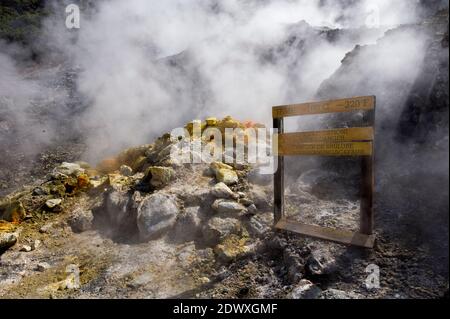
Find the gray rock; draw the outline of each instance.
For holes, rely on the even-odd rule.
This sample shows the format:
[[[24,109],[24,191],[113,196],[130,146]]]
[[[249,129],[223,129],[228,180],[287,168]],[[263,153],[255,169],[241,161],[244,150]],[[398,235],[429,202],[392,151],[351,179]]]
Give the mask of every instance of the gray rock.
[[[249,199],[244,197],[245,198],[241,198],[237,201],[241,204],[247,207],[255,204],[254,203],[253,201]]]
[[[71,217],[69,218],[68,223],[73,231],[76,233],[80,233],[91,229],[94,218],[92,211],[90,210],[89,210],[78,209],[73,212]]]
[[[355,292],[348,292],[331,288],[324,291],[320,294],[320,299],[362,299],[365,297]]]
[[[184,212],[178,215],[174,229],[175,237],[178,240],[185,241],[189,241],[193,240],[198,237],[201,231],[201,220],[199,216],[200,207],[190,207],[186,208]]]
[[[115,190],[107,194],[106,203],[106,211],[112,224],[116,226],[123,225],[125,221],[129,218],[131,213],[128,208],[130,200],[129,194],[123,191]]]
[[[221,199],[217,199],[212,205],[212,208],[220,214],[224,214],[237,215],[244,213],[247,211],[245,207],[241,204],[232,200]]]
[[[290,294],[289,297],[293,299],[318,299],[322,292],[322,290],[318,287],[308,280],[304,279],[302,279],[294,288]]]
[[[137,224],[141,238],[146,240],[158,237],[171,228],[175,224],[176,218],[179,213],[179,210],[173,197],[162,193],[155,193],[143,199],[138,208],[137,217]]]
[[[235,218],[226,218],[212,217],[208,222],[203,228],[202,231],[204,238],[205,242],[210,245],[215,245],[222,241],[226,237],[231,234],[238,234],[241,230],[241,226],[239,221]]]
[[[217,198],[235,199],[237,198],[237,194],[234,193],[225,183],[221,182],[219,183],[218,183],[213,187],[211,191],[211,195]]]

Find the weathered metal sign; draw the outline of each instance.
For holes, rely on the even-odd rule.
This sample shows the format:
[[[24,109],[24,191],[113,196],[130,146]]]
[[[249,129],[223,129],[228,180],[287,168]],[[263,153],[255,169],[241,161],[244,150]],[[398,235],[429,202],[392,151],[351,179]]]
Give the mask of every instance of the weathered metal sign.
[[[363,97],[356,97],[352,98],[309,103],[286,105],[277,106],[272,108],[272,114],[273,118],[278,118],[294,116],[313,114],[348,112],[362,110],[372,110],[375,106],[375,96],[365,96]]]

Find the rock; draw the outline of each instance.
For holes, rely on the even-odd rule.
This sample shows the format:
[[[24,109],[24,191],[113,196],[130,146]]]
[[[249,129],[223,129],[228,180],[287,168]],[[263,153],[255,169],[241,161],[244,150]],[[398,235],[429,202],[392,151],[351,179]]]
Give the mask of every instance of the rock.
[[[236,235],[230,235],[223,240],[223,242],[217,245],[214,249],[214,251],[217,255],[218,259],[224,262],[229,262],[237,259],[247,254],[251,251],[250,247],[246,245],[248,238],[240,238]]]
[[[46,262],[41,262],[37,264],[35,268],[36,271],[43,272],[51,268],[49,264]]]
[[[200,279],[199,277],[199,282],[204,285],[210,283],[211,280],[207,277],[201,277]]]
[[[245,198],[239,198],[238,202],[243,205],[247,207],[248,206],[254,205],[254,202],[253,201],[249,199],[244,197]]]
[[[323,249],[318,249],[312,251],[310,256],[307,261],[307,268],[310,273],[314,275],[328,275],[336,271],[336,265],[335,260],[330,253]]]
[[[230,185],[237,184],[238,182],[238,177],[237,173],[233,170],[225,169],[220,169],[216,174],[216,179],[218,182],[222,182],[226,184],[226,185]]]
[[[141,238],[145,240],[155,238],[161,235],[175,224],[176,218],[179,213],[179,210],[175,201],[172,196],[160,193],[155,193],[143,199],[138,208],[137,217],[137,224]]]
[[[294,288],[290,294],[289,297],[293,299],[318,299],[322,291],[321,289],[308,280],[304,279],[302,279]]]
[[[235,218],[226,218],[212,217],[203,228],[202,231],[203,236],[206,243],[212,246],[217,244],[223,240],[226,237],[232,234],[239,234],[241,231],[241,226],[239,221]]]
[[[59,178],[62,176],[60,175],[67,176],[71,176],[76,177],[79,175],[84,173],[86,171],[79,165],[80,164],[63,162],[62,164],[55,168],[54,169],[51,175],[54,178]]]
[[[12,246],[17,242],[18,238],[18,232],[0,232],[0,250],[3,250],[8,248]]]
[[[271,208],[270,198],[262,187],[255,185],[253,185],[249,191],[248,194],[249,199],[252,201],[259,210],[267,210]]]
[[[216,199],[212,205],[212,208],[220,214],[225,214],[236,215],[241,214],[247,212],[246,208],[241,204],[232,200],[222,199]]]
[[[253,215],[258,213],[258,211],[257,207],[253,204],[251,204],[251,205],[247,207],[247,211],[249,214],[253,214]]]
[[[126,165],[121,165],[119,169],[121,175],[126,176],[131,176],[133,172],[132,168]]]
[[[72,214],[68,221],[69,226],[71,227],[72,231],[76,233],[80,233],[91,229],[94,218],[93,214],[91,210],[76,209]]]
[[[222,182],[228,185],[236,184],[238,181],[238,177],[232,166],[225,164],[221,162],[213,162],[210,164],[210,168],[213,172],[218,182]]]
[[[213,117],[209,117],[211,118],[206,118],[206,121],[205,119],[207,126],[208,126],[212,127],[217,126],[218,122],[217,118]]]
[[[152,166],[147,169],[144,179],[145,181],[149,181],[151,186],[155,187],[156,188],[161,188],[165,186],[171,182],[175,176],[175,172],[173,168],[169,167],[156,166]]]
[[[211,203],[213,202],[214,198],[211,194],[211,189],[208,187],[204,187],[196,185],[186,185],[179,188],[172,188],[173,193],[178,194],[178,197],[183,201],[185,206],[203,206],[206,202]]]
[[[22,245],[22,247],[20,249],[21,252],[31,252],[33,250],[31,246],[29,245]]]
[[[219,183],[218,183],[212,188],[211,193],[213,197],[220,198],[235,199],[238,197],[225,183],[221,182]]]
[[[361,295],[357,293],[353,292],[347,292],[340,290],[330,288],[324,291],[320,294],[320,299],[362,299],[365,298]]]
[[[200,207],[190,207],[186,208],[184,212],[178,215],[175,226],[174,230],[175,236],[178,240],[185,241],[189,241],[193,240],[198,237],[201,231],[201,221],[199,217],[199,213]]]
[[[58,198],[54,199],[50,199],[45,202],[46,207],[52,210],[56,210],[60,205],[62,203],[62,199],[61,198]]]
[[[248,231],[254,236],[261,237],[268,233],[271,229],[268,225],[261,217],[256,215],[251,217],[246,224]]]
[[[44,187],[38,186],[33,189],[32,194],[34,196],[44,196],[49,194],[48,189],[47,189]]]
[[[128,208],[130,200],[129,194],[125,192],[121,191],[112,191],[107,195],[106,200],[106,211],[112,224],[116,226],[119,226],[125,223],[128,218],[130,218],[131,214],[130,210]]]

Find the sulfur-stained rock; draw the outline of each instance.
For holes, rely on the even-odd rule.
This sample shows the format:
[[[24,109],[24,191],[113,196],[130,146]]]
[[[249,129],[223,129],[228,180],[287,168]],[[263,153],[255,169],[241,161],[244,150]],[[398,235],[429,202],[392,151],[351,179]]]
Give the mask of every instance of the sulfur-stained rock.
[[[222,198],[235,199],[238,197],[225,183],[221,182],[219,183],[218,183],[213,187],[211,191],[211,195],[217,198]]]
[[[213,117],[210,117],[205,120],[206,121],[206,125],[210,127],[212,127],[217,126],[218,122],[217,118]]]
[[[251,189],[250,188],[248,197],[255,205],[259,210],[267,210],[271,208],[271,205],[270,198],[266,192],[262,187],[257,185],[253,185]]]
[[[234,218],[226,218],[212,217],[206,224],[202,229],[202,233],[204,237],[205,243],[206,243],[212,246],[216,245],[220,242],[226,237],[231,234],[239,234],[241,231],[241,225],[238,219]]]
[[[147,169],[146,174],[144,178],[145,181],[149,181],[150,185],[156,188],[161,188],[165,186],[171,182],[174,178],[175,177],[175,173],[174,169],[170,167],[152,166]]]
[[[162,235],[174,225],[179,212],[175,199],[169,195],[161,193],[154,193],[143,199],[138,208],[137,215],[137,224],[141,239],[146,240],[156,238]]]
[[[239,258],[247,254],[251,251],[250,247],[246,245],[248,238],[241,238],[238,236],[232,234],[224,239],[223,241],[214,248],[214,252],[215,252],[219,260],[226,262],[230,262],[231,261]]]
[[[239,183],[238,182],[238,177],[237,173],[233,170],[227,169],[219,169],[216,173],[216,179],[218,182],[222,182],[227,185],[231,185]]]
[[[0,202],[0,220],[17,223],[22,221],[25,217],[26,216],[26,212],[24,207],[20,201],[15,201],[5,200],[4,202]]]
[[[246,212],[246,208],[241,204],[237,202],[232,200],[222,199],[216,199],[212,205],[212,208],[220,214],[238,215]]]

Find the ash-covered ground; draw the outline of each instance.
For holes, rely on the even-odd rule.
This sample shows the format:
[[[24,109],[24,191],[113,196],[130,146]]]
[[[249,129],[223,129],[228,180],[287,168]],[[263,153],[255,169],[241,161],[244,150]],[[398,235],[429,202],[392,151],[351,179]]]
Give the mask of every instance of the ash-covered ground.
[[[330,42],[352,47],[335,71],[312,93],[311,100],[367,95],[377,95],[375,162],[375,217],[376,247],[370,250],[305,238],[273,229],[273,188],[271,175],[260,175],[256,165],[182,164],[171,159],[170,150],[179,144],[162,131],[145,140],[145,145],[124,148],[96,164],[88,156],[93,147],[104,151],[103,139],[93,144],[92,125],[84,126],[85,116],[95,102],[79,92],[78,77],[85,75],[80,68],[61,58],[28,59],[20,56],[18,65],[2,59],[2,75],[12,74],[0,97],[0,144],[3,150],[0,162],[0,298],[161,298],[176,297],[201,298],[448,298],[448,10],[431,10],[420,23],[407,24],[387,29],[333,29],[312,27],[304,22],[289,26],[287,36],[277,46],[259,48],[261,64],[278,66],[278,61],[283,61],[291,80],[300,84],[289,89],[295,93],[305,79],[295,74],[308,60],[308,48]],[[286,181],[286,213],[292,218],[315,224],[356,230],[358,226],[359,202],[359,161],[301,158],[288,161]],[[185,80],[172,91],[190,91],[189,107],[181,110],[183,122],[169,123],[168,130],[192,120],[192,113],[199,114],[211,101],[197,65],[188,51],[157,61]],[[358,113],[352,117],[322,117],[319,121],[291,123],[294,127],[308,128],[319,123],[330,127],[352,125],[361,119]],[[230,112],[236,118],[210,119],[208,125],[222,129],[256,125]],[[393,45],[407,40],[411,34],[421,38],[420,57]],[[366,284],[375,266],[379,269],[379,287],[370,288]],[[24,92],[20,100],[7,98],[9,92]],[[367,37],[375,40],[360,46],[358,42]],[[93,130],[109,129],[97,118],[99,126]],[[391,64],[380,67],[380,61],[386,61],[392,56]]]

